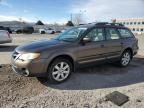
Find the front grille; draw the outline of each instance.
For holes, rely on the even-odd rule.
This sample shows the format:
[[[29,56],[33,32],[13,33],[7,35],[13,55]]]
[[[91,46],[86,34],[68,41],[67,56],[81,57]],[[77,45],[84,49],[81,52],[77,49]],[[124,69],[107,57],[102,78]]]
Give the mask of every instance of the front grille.
[[[12,55],[13,59],[16,59],[19,54],[18,52],[14,51],[14,53]]]

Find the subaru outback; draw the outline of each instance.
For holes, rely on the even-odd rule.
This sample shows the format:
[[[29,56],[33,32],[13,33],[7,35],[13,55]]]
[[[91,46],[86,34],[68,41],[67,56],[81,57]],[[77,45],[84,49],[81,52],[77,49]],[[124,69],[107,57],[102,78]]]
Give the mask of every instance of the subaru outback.
[[[126,27],[120,24],[114,23],[104,23],[100,22],[102,23],[96,23],[77,26],[67,30],[56,37],[52,39],[39,41],[17,47],[14,51],[11,57],[12,69],[17,73],[24,76],[37,77],[41,77],[46,78],[48,82],[55,83],[60,83],[66,80],[70,77],[71,73],[75,71],[75,69],[83,65],[87,65],[91,63],[99,63],[102,61],[110,61],[117,62],[120,66],[124,67],[128,66],[132,59],[135,54],[136,56],[138,49],[138,41],[130,30]]]

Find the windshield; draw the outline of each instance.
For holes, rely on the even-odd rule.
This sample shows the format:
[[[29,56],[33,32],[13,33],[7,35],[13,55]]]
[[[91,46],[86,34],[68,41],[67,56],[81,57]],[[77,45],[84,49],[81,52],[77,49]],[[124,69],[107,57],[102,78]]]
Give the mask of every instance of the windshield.
[[[78,40],[79,36],[88,28],[76,27],[74,28],[72,28],[67,30],[59,35],[56,39],[63,41],[71,41],[69,42],[74,41]]]

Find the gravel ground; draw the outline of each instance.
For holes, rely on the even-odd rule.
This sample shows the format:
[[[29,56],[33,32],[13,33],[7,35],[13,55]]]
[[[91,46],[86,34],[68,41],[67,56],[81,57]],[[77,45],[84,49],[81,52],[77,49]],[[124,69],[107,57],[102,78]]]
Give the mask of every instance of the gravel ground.
[[[46,82],[39,81],[35,78],[31,78],[23,77],[20,76],[15,74],[11,69],[9,65],[3,65],[0,69],[0,108],[119,108],[119,107],[110,102],[105,100],[105,96],[110,93],[114,91],[118,91],[130,97],[130,101],[126,103],[121,107],[124,108],[143,108],[144,106],[144,64],[144,57],[135,57],[132,63],[131,63],[129,67],[125,68],[121,68],[113,64],[105,64],[92,67],[88,68],[82,69],[77,70],[68,81],[59,85],[52,85]]]

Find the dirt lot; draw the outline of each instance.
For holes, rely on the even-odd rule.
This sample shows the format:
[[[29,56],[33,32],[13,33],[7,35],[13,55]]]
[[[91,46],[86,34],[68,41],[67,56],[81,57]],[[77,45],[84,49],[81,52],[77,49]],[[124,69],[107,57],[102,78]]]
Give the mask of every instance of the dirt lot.
[[[52,85],[46,82],[41,82],[34,78],[20,77],[22,76],[17,75],[11,70],[10,65],[4,65],[0,66],[0,108],[68,108],[119,108],[119,107],[110,102],[105,100],[105,96],[110,93],[114,91],[118,91],[125,94],[125,95],[129,96],[129,102],[125,103],[121,108],[143,108],[144,106],[144,56],[136,56],[128,68],[121,68],[113,64],[105,64],[99,65],[92,67],[77,70],[68,81],[62,84],[58,85]],[[14,41],[18,41],[12,46],[16,46],[25,42],[29,42],[38,39],[45,39],[47,35],[41,35],[43,36],[35,35],[26,38],[18,35],[14,36]],[[14,47],[6,48],[3,46],[0,53],[0,61],[3,59],[4,62],[5,60],[1,53],[9,55],[7,53],[12,51]],[[144,41],[140,40],[140,51],[143,52],[143,42]],[[19,40],[15,39],[19,37]],[[143,37],[138,37],[141,38]],[[139,53],[142,54],[144,53]]]
[[[41,83],[35,78],[27,78],[19,76],[14,74],[9,66],[3,66],[0,70],[0,107],[3,108],[68,108],[120,108],[109,101],[105,101],[105,96],[110,93],[114,91],[118,91],[125,94],[130,97],[130,101],[122,106],[124,107],[122,108],[143,108],[144,104],[144,64],[144,58],[142,58],[136,57],[129,67],[125,68],[121,68],[116,66],[112,64],[106,64],[85,69],[80,69],[76,71],[68,81],[62,84],[58,85],[51,85],[48,83],[43,82]]]

